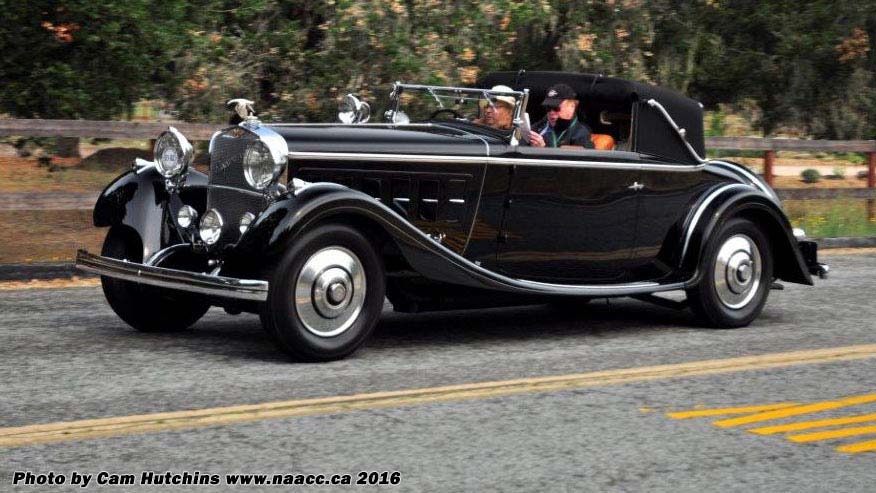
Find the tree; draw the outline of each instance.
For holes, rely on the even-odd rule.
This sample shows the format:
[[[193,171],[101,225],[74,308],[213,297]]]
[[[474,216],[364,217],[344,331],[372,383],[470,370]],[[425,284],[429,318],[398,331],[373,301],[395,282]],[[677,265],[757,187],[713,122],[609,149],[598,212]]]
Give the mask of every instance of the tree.
[[[175,55],[174,47],[184,40],[188,8],[183,0],[163,1],[128,0],[124,2],[96,1],[0,0],[0,9],[4,14],[0,23],[0,71],[4,79],[0,87],[0,109],[17,117],[73,119],[77,118],[112,119],[131,112],[134,103],[142,97],[155,95],[171,77],[172,61]]]

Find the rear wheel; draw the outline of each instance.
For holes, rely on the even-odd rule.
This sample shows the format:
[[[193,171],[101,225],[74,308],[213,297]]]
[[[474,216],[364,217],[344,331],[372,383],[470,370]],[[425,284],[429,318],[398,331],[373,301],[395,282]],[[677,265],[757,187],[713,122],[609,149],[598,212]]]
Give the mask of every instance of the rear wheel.
[[[753,222],[742,218],[735,218],[728,221],[721,227],[699,265],[703,275],[699,284],[687,291],[690,306],[699,319],[709,325],[722,328],[732,328],[746,326],[760,314],[768,297],[773,271],[773,261],[767,238]]]
[[[382,259],[373,244],[359,231],[349,226],[338,224],[325,224],[305,233],[283,256],[271,280],[269,296],[262,315],[262,322],[281,348],[295,359],[307,361],[325,361],[343,358],[362,345],[375,327],[383,308],[385,292],[385,275]]]
[[[170,332],[183,330],[191,326],[204,315],[211,305],[195,295],[177,291],[173,291],[102,276],[101,281],[105,296],[111,308],[127,324],[142,332]],[[129,234],[125,234],[124,230],[111,229],[107,235],[102,248],[102,255],[110,258],[140,261],[142,256],[139,243]]]

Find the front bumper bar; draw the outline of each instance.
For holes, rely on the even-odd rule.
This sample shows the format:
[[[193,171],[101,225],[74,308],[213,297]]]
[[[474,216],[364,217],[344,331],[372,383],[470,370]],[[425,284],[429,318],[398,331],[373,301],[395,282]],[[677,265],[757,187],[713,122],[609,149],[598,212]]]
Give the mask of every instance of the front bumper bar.
[[[204,295],[251,301],[266,301],[270,284],[266,281],[232,278],[152,266],[91,254],[84,250],[78,250],[75,267],[81,270],[105,276],[146,285],[195,293]]]

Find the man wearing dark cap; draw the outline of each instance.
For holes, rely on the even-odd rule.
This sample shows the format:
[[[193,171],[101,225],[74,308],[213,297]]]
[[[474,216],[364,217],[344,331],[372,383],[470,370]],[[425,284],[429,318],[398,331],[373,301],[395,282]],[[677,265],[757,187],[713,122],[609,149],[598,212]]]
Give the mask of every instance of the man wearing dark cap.
[[[579,121],[577,115],[578,100],[576,94],[572,88],[565,84],[556,84],[550,87],[542,104],[546,111],[546,116],[543,121],[536,124],[530,134],[530,144],[535,147],[551,147],[555,148],[570,146],[582,148],[594,148],[591,139],[591,132],[587,125]]]

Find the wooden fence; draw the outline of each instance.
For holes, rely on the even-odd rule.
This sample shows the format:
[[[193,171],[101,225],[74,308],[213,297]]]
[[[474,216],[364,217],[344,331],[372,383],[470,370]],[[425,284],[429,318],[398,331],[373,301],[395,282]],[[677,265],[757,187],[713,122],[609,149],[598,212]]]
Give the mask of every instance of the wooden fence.
[[[163,122],[138,122],[114,121],[14,119],[0,120],[0,136],[65,137],[127,139],[153,139],[170,124]],[[867,188],[876,188],[876,141],[846,141],[735,137],[708,137],[705,142],[707,149],[718,150],[747,151],[761,151],[763,158],[764,178],[772,186],[774,179],[775,156],[777,151],[841,152],[850,152],[861,153],[867,156],[868,170]],[[173,123],[172,124],[192,141],[207,141],[222,125],[211,124]]]

